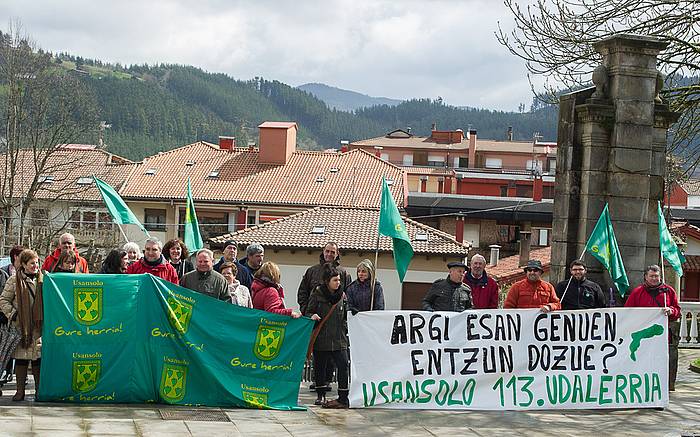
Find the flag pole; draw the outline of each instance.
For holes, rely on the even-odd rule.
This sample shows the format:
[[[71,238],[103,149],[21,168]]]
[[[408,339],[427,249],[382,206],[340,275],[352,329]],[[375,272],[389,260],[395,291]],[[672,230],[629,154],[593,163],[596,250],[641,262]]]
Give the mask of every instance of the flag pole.
[[[560,297],[560,302],[563,302],[563,300],[567,292],[572,280],[573,276],[574,275],[570,275],[567,285],[561,298]],[[581,254],[577,260],[582,260],[585,254],[586,249],[584,246],[584,249]]]
[[[369,310],[372,311],[373,307],[375,292],[376,282],[376,278],[378,271],[378,258],[379,246],[380,236],[378,231],[377,236],[375,249],[374,272],[372,276],[371,288],[370,289],[371,293],[370,306]]]

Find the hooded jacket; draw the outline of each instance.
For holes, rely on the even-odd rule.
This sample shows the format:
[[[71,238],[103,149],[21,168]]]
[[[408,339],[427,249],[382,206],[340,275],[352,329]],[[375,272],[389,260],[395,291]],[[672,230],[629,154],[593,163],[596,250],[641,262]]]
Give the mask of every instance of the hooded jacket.
[[[253,308],[277,314],[291,316],[292,312],[292,308],[285,308],[284,299],[283,301],[284,293],[283,288],[278,284],[273,283],[265,278],[255,278],[253,281],[251,291]]]
[[[365,259],[358,264],[358,268],[363,267],[368,273],[368,277],[363,283],[358,279],[355,280],[347,287],[346,292],[349,308],[354,312],[358,311],[379,310],[385,310],[385,305],[383,291],[381,284],[378,280],[375,283],[373,308],[370,308],[371,303],[371,287],[375,272],[373,265],[369,260]]]
[[[41,269],[45,271],[52,272],[62,252],[61,248],[56,248],[52,254],[48,256],[42,265]],[[77,249],[73,249],[76,256],[76,273],[89,273],[88,264],[85,258],[81,257]]]
[[[145,258],[142,258],[128,266],[126,273],[129,274],[143,274],[148,273],[168,281],[177,285],[179,281],[177,273],[173,267],[161,254],[160,260],[158,264],[153,266],[146,263]]]
[[[471,290],[469,285],[459,282],[453,282],[448,275],[447,278],[435,281],[431,286],[422,301],[424,311],[452,311],[461,312],[472,307],[472,301]]]
[[[584,277],[581,282],[572,277],[571,280],[565,280],[558,283],[555,288],[557,295],[561,300],[561,306],[563,310],[570,310],[604,308],[608,306],[608,301],[600,286],[594,282]]]
[[[305,273],[299,286],[297,296],[297,300],[302,314],[305,314],[310,294],[312,290],[318,286],[323,284],[322,276],[323,272],[323,266],[326,262],[322,253],[319,258],[319,264],[309,267]],[[340,265],[340,258],[339,254],[333,262],[333,265],[341,272],[341,282],[340,291],[345,292],[352,281],[351,275],[342,267]]]

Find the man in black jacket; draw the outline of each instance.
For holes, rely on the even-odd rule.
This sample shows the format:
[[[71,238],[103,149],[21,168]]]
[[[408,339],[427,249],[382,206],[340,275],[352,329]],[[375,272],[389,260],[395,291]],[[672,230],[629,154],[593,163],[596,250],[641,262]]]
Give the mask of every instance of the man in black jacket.
[[[604,308],[608,307],[608,301],[600,286],[596,283],[586,278],[586,266],[581,260],[573,260],[570,265],[571,278],[558,283],[555,288],[557,294],[561,301],[562,310],[574,310],[583,309]]]
[[[471,288],[466,284],[461,282],[467,267],[463,262],[451,262],[447,264],[449,271],[448,278],[437,280],[433,283],[422,301],[422,306],[425,311],[455,311],[459,312],[472,308],[472,303]]]
[[[340,255],[337,243],[333,242],[328,242],[324,247],[323,251],[319,259],[319,263],[308,268],[305,273],[299,286],[297,294],[297,301],[299,305],[301,313],[305,314],[307,305],[311,291],[317,286],[323,284],[322,276],[324,264],[329,263],[333,264],[341,273],[341,286],[340,290],[344,292],[352,281],[351,276],[345,269],[340,266]]]

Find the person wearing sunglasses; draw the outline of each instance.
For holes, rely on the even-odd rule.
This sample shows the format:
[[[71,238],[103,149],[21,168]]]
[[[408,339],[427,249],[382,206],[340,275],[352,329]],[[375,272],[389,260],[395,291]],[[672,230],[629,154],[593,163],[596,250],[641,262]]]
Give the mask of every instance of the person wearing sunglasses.
[[[516,308],[520,309],[531,308],[538,308],[543,312],[548,312],[561,309],[561,304],[553,286],[541,278],[544,272],[541,261],[537,260],[529,260],[524,269],[526,273],[526,278],[516,282],[511,286],[504,303],[504,308]]]

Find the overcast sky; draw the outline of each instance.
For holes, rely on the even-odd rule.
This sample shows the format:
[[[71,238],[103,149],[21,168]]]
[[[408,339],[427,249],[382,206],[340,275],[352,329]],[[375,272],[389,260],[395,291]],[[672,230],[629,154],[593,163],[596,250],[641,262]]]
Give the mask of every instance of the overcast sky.
[[[25,31],[44,49],[55,52],[64,51],[85,57],[126,64],[163,62],[193,65],[208,71],[225,73],[237,79],[247,79],[257,76],[281,81],[294,86],[310,82],[318,82],[371,95],[402,99],[442,96],[447,104],[515,111],[522,102],[529,108],[532,99],[523,62],[509,54],[493,37],[499,21],[507,29],[513,22],[500,0],[389,1],[363,0],[274,1],[270,0],[130,0],[110,1],[88,0],[1,0],[0,17],[7,17],[2,29],[7,30],[11,20],[20,20]]]

